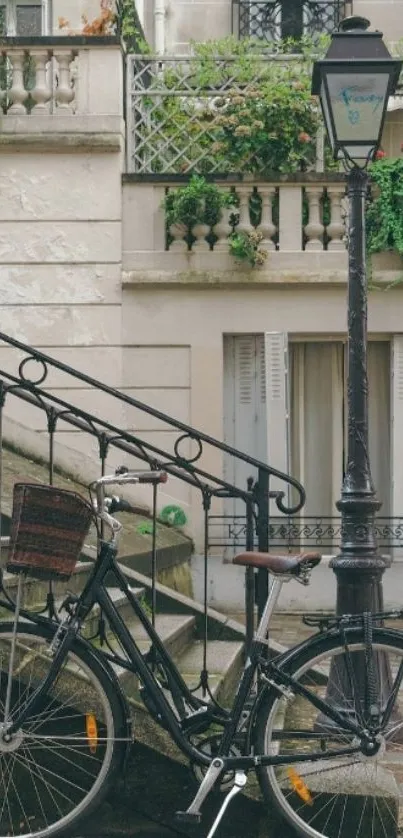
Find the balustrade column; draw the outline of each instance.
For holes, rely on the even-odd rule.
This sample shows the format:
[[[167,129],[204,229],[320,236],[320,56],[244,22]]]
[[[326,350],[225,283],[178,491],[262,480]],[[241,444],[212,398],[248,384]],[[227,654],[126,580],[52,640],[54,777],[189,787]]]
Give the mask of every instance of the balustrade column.
[[[12,66],[12,84],[8,94],[9,98],[12,103],[7,112],[11,114],[26,114],[26,109],[25,102],[28,95],[24,83],[24,65],[25,53],[22,51],[13,51],[11,60]]]
[[[232,231],[232,227],[230,223],[230,215],[236,212],[236,207],[223,207],[221,211],[221,215],[220,219],[214,227],[213,232],[217,239],[217,240],[214,246],[214,251],[229,253],[229,237]],[[232,190],[225,189],[223,191],[225,195],[230,195]]]
[[[304,250],[311,251],[318,251],[323,250],[323,240],[324,226],[320,217],[320,200],[323,194],[323,187],[307,187],[305,191],[308,202],[309,210],[309,220],[304,229],[307,240]]]
[[[185,239],[188,233],[188,228],[183,224],[175,223],[177,224],[172,224],[169,228],[169,232],[173,239],[169,246],[169,250],[173,252],[179,252],[183,253],[188,251],[188,245]]]
[[[327,191],[330,200],[331,218],[330,224],[327,227],[327,233],[330,239],[328,246],[328,250],[346,250],[345,235],[345,224],[342,215],[342,203],[345,193],[345,188],[338,186],[328,186]]]
[[[259,188],[259,194],[262,200],[261,219],[257,229],[263,236],[261,245],[265,250],[272,251],[276,249],[276,247],[272,239],[277,230],[275,225],[273,222],[273,201],[276,191],[275,187],[271,186],[263,186]]]
[[[200,221],[192,227],[191,231],[196,241],[192,245],[192,250],[195,252],[205,252],[210,250],[210,246],[206,239],[206,238],[210,231],[210,226],[203,221]]]
[[[239,221],[235,231],[239,233],[243,232],[249,234],[253,229],[250,218],[250,209],[249,204],[251,193],[251,188],[248,186],[242,185],[237,187],[236,191],[239,198],[239,206],[238,210],[239,214]]]
[[[48,65],[50,58],[48,51],[32,49],[29,56],[35,61],[35,86],[30,95],[35,103],[34,114],[49,113],[49,103],[52,94],[48,70]]]
[[[66,113],[73,113],[73,103],[75,99],[75,91],[72,83],[72,79],[70,67],[74,60],[74,55],[71,50],[66,51],[55,52],[55,57],[58,63],[57,76],[57,85],[54,98],[58,109]]]

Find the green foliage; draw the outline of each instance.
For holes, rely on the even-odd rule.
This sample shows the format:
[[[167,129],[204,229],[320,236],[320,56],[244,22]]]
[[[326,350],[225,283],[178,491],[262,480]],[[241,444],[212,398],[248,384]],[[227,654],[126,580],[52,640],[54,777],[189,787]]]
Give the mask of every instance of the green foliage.
[[[230,235],[229,240],[230,252],[237,261],[246,261],[252,267],[263,265],[266,259],[268,254],[266,250],[258,247],[263,237],[261,233],[256,231],[249,233],[243,231],[235,232]]]
[[[190,230],[195,224],[203,223],[213,227],[220,220],[223,207],[233,205],[233,198],[221,190],[213,183],[208,183],[205,178],[194,174],[187,185],[168,192],[162,204],[166,214],[166,222],[168,227],[174,224],[183,224]]]
[[[394,250],[403,256],[403,159],[383,158],[371,164],[370,172],[375,194],[370,201],[367,207],[366,218],[367,248],[369,254]]]
[[[230,37],[222,40],[193,44],[189,62],[169,67],[160,77],[161,94],[157,109],[151,96],[144,106],[149,107],[154,133],[160,125],[163,143],[165,160],[172,159],[169,171],[229,172],[267,173],[271,171],[286,172],[303,171],[314,165],[316,154],[316,134],[322,121],[316,97],[311,96],[312,59],[327,45],[302,38],[295,55],[295,45],[288,40],[267,46],[256,40],[241,40]],[[165,170],[157,154],[152,165],[154,171]],[[333,164],[327,151],[327,167],[332,168]],[[189,88],[196,92],[189,96]],[[179,95],[182,88],[187,95]]]
[[[118,0],[117,5],[118,28],[128,53],[137,53],[145,55],[151,53],[150,46],[143,36],[141,27],[135,6],[135,0]]]

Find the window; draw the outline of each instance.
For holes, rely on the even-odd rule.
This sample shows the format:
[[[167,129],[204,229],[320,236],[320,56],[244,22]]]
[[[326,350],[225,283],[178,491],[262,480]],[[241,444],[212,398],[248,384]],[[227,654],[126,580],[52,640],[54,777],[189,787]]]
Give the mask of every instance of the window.
[[[48,4],[47,0],[0,0],[0,31],[3,36],[9,36],[32,37],[44,35],[48,33]]]
[[[233,0],[234,22],[234,30],[240,38],[254,37],[268,42],[278,40],[282,38],[299,38],[304,34],[312,35],[333,32],[337,27],[342,15],[344,4],[341,0]]]

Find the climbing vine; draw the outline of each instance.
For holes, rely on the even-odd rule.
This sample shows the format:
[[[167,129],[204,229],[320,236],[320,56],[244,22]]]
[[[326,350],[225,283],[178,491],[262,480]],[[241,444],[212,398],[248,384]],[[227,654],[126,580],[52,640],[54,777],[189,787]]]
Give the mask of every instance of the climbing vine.
[[[366,215],[367,249],[369,254],[378,253],[384,251],[395,251],[403,257],[403,158],[389,158],[383,157],[372,164],[370,168],[371,180],[373,185],[372,192],[372,197],[369,202]]]

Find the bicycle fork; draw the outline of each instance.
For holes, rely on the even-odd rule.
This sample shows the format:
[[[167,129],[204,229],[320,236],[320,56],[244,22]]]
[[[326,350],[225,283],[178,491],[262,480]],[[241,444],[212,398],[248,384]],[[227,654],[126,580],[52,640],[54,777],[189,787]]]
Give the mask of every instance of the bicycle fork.
[[[192,803],[185,812],[180,811],[176,813],[176,819],[181,822],[194,823],[200,823],[201,819],[201,815],[200,808],[213,787],[216,781],[223,771],[225,764],[223,758],[215,758],[211,763],[196,795]],[[237,770],[235,776],[234,784],[227,794],[209,833],[207,838],[213,838],[220,823],[231,800],[245,787],[247,780],[247,774],[242,770]]]

